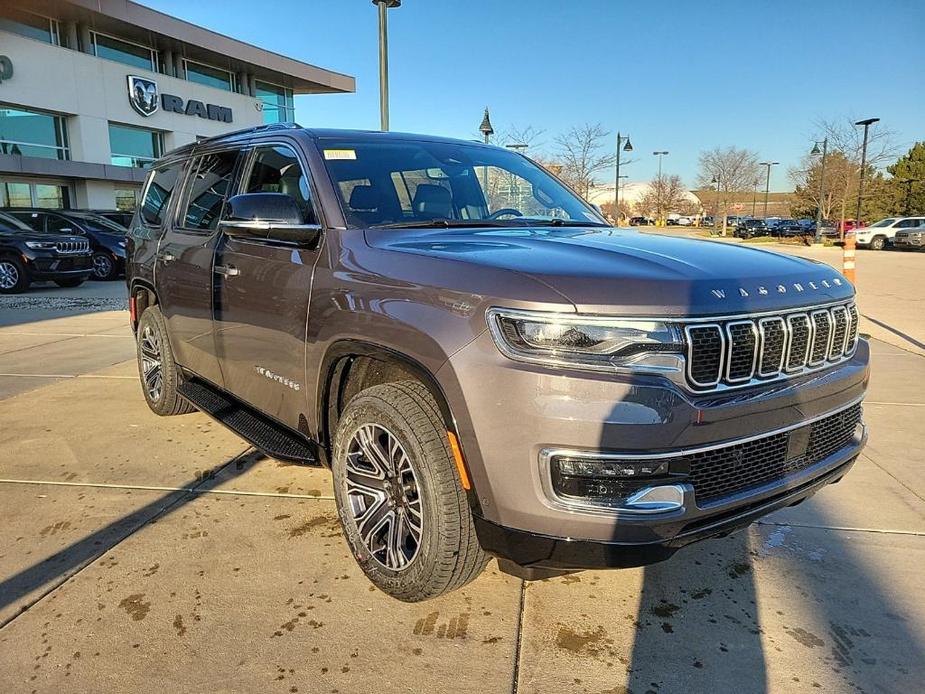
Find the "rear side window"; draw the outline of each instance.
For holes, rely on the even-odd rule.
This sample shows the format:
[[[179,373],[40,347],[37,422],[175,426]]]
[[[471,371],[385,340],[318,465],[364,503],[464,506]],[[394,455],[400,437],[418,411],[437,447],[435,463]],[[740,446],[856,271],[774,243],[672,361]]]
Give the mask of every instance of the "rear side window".
[[[214,230],[217,226],[227,194],[231,186],[238,155],[236,150],[204,155],[196,159],[191,166],[192,175],[190,181],[186,209],[182,217],[182,226],[187,229],[202,230]]]
[[[302,210],[306,223],[315,223],[315,216],[312,208],[309,182],[294,151],[285,146],[266,146],[255,149],[254,163],[247,180],[245,193],[263,192],[282,193],[293,198]]]
[[[144,223],[151,225],[161,225],[168,207],[170,199],[175,189],[181,174],[183,163],[179,162],[154,170],[142,203],[140,213]]]

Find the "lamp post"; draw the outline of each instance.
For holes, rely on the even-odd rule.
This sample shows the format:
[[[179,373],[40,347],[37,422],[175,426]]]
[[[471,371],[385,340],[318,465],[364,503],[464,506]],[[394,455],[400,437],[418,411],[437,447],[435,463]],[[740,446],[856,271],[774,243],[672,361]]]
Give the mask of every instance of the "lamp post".
[[[493,128],[490,121],[489,110],[487,106],[484,111],[484,115],[481,123],[479,129],[482,133],[486,144],[490,143],[490,137],[494,132]],[[489,202],[489,180],[488,167],[487,165],[483,167],[483,178],[482,185],[486,198],[486,202]]]
[[[769,187],[771,167],[780,163],[776,161],[771,162],[759,162],[759,166],[767,166],[766,181],[766,186],[764,204],[764,219],[767,220],[768,214]]]
[[[867,150],[869,129],[870,125],[879,121],[879,118],[868,118],[855,123],[856,126],[863,126],[864,130],[862,149],[861,165],[859,179],[859,183],[856,220],[856,224],[859,228],[861,224],[861,212],[863,192],[865,179],[866,157]]]
[[[373,4],[378,6],[379,32],[379,59],[380,93],[380,127],[382,131],[389,131],[389,97],[388,74],[388,43],[387,10],[401,6],[401,0],[372,0]]]
[[[714,229],[718,228],[720,216],[722,219],[722,229],[721,234],[724,238],[726,235],[726,216],[724,212],[721,216],[720,213],[720,202],[721,180],[720,175],[717,174],[712,177],[711,183],[716,184],[716,206],[714,218]]]
[[[619,227],[620,210],[619,205],[620,200],[619,195],[619,191],[621,175],[620,176],[621,151],[631,152],[633,149],[629,136],[622,136],[618,130],[616,141],[615,185],[615,195],[614,218]]]
[[[659,166],[658,171],[657,186],[658,184],[657,193],[657,210],[659,221],[661,221],[662,179],[662,157],[670,153],[667,151],[654,151],[653,154],[658,157]]]
[[[757,198],[758,186],[760,182],[760,179],[756,178],[753,183],[753,201],[752,218],[754,218],[756,214],[756,208]]]
[[[814,243],[822,243],[823,239],[821,234],[822,218],[822,208],[824,197],[824,182],[825,168],[827,153],[827,136],[822,142],[822,150],[819,149],[819,141],[815,142],[810,154],[817,157],[821,152],[821,163],[819,189],[819,195],[817,207]]]

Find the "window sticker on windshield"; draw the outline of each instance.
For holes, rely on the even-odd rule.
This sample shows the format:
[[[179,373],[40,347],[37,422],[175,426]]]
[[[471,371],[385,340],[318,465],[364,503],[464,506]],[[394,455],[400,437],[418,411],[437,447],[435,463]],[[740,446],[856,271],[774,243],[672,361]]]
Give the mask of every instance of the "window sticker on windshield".
[[[356,152],[352,149],[326,149],[323,151],[325,160],[356,160]]]

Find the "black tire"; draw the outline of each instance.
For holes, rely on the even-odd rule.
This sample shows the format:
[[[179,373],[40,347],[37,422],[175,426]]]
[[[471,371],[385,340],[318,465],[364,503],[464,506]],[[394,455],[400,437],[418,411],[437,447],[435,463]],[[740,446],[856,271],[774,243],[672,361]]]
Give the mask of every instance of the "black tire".
[[[93,266],[93,279],[101,281],[109,281],[117,279],[119,274],[119,270],[117,262],[107,253],[94,253],[92,258]]]
[[[157,306],[151,306],[144,311],[139,319],[136,338],[136,352],[140,379],[145,400],[152,411],[161,416],[170,416],[194,412],[196,408],[178,394],[177,388],[181,381],[180,373],[174,360],[167,335],[166,325],[162,315]]]
[[[30,283],[30,278],[24,264],[17,258],[13,256],[0,257],[0,293],[5,294],[15,294],[24,292],[28,287]]]
[[[884,249],[886,245],[886,239],[881,236],[877,236],[872,239],[870,243],[870,249],[873,250],[880,251]]]
[[[416,602],[432,598],[461,587],[479,575],[489,559],[479,545],[467,500],[448,443],[446,427],[431,393],[418,381],[403,381],[368,388],[351,399],[340,418],[334,440],[332,467],[336,503],[347,543],[362,570],[379,589],[398,600]],[[386,455],[382,471],[391,462],[392,477],[374,482],[356,470],[377,467],[366,462],[369,457],[358,451],[362,431],[377,433],[371,438],[380,446],[394,439],[400,447],[395,454]],[[388,530],[379,530],[388,537],[394,527],[408,531],[408,540],[396,545],[397,553],[406,564],[397,568],[378,539],[375,529],[387,521]],[[366,484],[392,488],[392,492],[378,491],[382,498],[357,492],[356,479]],[[415,506],[420,517],[419,538],[414,542],[412,526]],[[394,470],[404,468],[406,473],[395,475]],[[360,525],[369,541],[361,538]],[[383,452],[392,449],[381,447],[377,451]]]
[[[74,288],[82,285],[86,280],[85,276],[80,278],[72,278],[68,279],[54,280],[56,284],[60,287],[65,288]]]

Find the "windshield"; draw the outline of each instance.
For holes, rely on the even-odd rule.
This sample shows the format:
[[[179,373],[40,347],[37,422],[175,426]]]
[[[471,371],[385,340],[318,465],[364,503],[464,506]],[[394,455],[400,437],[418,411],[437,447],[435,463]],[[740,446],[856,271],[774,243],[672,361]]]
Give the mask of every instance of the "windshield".
[[[889,226],[893,224],[896,220],[896,218],[887,218],[878,221],[870,226],[876,228]]]
[[[338,192],[347,223],[350,227],[401,226],[511,225],[541,223],[609,226],[597,212],[539,166],[521,155],[499,148],[458,143],[406,140],[382,141],[325,139],[318,143],[327,170]]]
[[[127,233],[127,229],[112,221],[101,216],[90,214],[79,214],[71,213],[72,216],[80,220],[84,227],[92,231],[97,231],[123,235]]]
[[[0,212],[0,225],[11,227],[15,229],[32,231],[31,227],[30,227],[18,219],[8,214]]]

